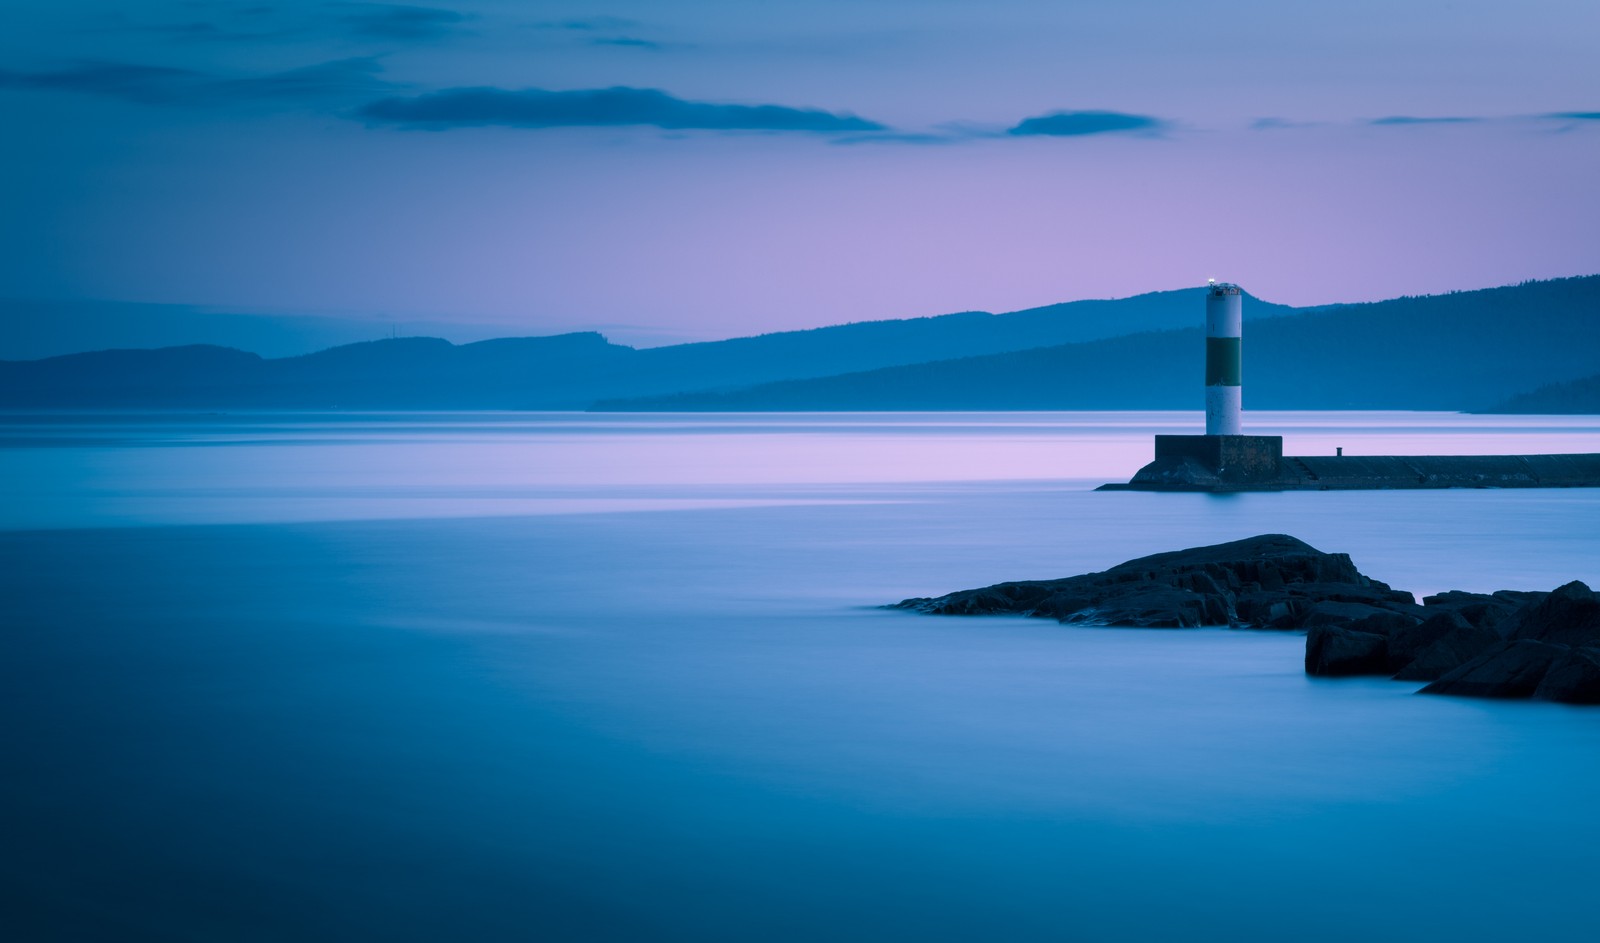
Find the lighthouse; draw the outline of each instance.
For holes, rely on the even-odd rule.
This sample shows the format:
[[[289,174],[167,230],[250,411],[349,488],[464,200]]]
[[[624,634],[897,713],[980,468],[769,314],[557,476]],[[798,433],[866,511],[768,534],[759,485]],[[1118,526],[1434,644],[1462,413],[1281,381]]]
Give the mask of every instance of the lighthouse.
[[[1600,453],[1586,454],[1501,456],[1393,456],[1345,457],[1341,448],[1335,455],[1283,457],[1283,436],[1242,433],[1241,379],[1242,288],[1210,279],[1205,289],[1205,434],[1155,434],[1154,460],[1139,469],[1129,482],[1105,484],[1097,490],[1224,493],[1247,491],[1306,491],[1469,487],[1600,487]]]
[[[1241,381],[1242,290],[1238,285],[1210,280],[1205,290],[1205,434],[1157,434],[1154,438],[1155,460],[1141,469],[1127,486],[1107,486],[1115,489],[1201,491],[1271,490],[1268,483],[1283,480],[1282,436],[1243,435]]]
[[[1236,436],[1242,434],[1241,356],[1242,334],[1242,291],[1238,285],[1210,281],[1207,289],[1205,321],[1206,327],[1205,390],[1206,436]]]

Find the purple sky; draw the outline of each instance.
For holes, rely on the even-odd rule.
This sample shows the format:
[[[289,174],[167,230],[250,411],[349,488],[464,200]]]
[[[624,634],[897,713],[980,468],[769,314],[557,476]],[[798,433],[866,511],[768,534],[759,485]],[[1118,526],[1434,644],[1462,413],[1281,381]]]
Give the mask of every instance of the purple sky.
[[[513,334],[595,327],[624,342],[725,336],[864,319],[1026,306],[1231,280],[1268,299],[1297,305],[1370,299],[1600,272],[1600,5],[1589,0],[1304,3],[1128,0],[1067,3],[841,2],[469,2],[411,7],[364,3],[14,0],[0,8],[0,295],[188,303],[251,311],[502,321]]]

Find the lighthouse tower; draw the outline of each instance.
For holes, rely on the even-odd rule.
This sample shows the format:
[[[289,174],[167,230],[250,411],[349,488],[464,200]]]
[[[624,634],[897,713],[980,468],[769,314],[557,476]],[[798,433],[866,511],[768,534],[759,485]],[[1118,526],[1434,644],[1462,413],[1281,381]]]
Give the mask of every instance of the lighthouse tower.
[[[1255,489],[1282,478],[1282,437],[1242,434],[1241,359],[1242,289],[1237,285],[1212,281],[1206,286],[1205,435],[1155,435],[1155,460],[1141,469],[1127,486],[1133,489],[1222,491]]]
[[[1205,391],[1206,436],[1236,436],[1242,434],[1241,356],[1242,328],[1242,290],[1236,285],[1213,281],[1208,286],[1206,298],[1206,338]]]

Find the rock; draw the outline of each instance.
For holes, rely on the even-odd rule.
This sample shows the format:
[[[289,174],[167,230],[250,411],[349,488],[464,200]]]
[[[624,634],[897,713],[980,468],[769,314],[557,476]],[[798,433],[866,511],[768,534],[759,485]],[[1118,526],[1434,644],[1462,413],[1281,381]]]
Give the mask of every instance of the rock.
[[[1416,605],[1413,595],[1407,591],[1394,590],[1376,580],[1366,584],[1328,582],[1289,587],[1289,591],[1298,593],[1313,592],[1320,598],[1335,601],[1363,604],[1375,607],[1405,610],[1415,610],[1419,619],[1426,615],[1426,611]]]
[[[1290,586],[1284,593],[1290,601],[1284,612],[1263,623],[1250,623],[1262,628],[1295,629],[1327,624],[1348,625],[1354,622],[1371,620],[1368,625],[1373,629],[1388,628],[1388,614],[1399,615],[1415,623],[1425,616],[1427,610],[1415,605],[1410,594],[1391,590],[1381,584],[1371,587],[1340,583],[1320,583]]]
[[[1128,627],[1197,627],[1205,625],[1228,625],[1230,621],[1227,597],[1159,587],[1110,597],[1093,606],[1070,614],[1061,621],[1070,623]]]
[[[1525,605],[1499,624],[1497,628],[1504,638],[1513,640],[1526,639],[1571,646],[1600,646],[1600,599],[1582,582],[1574,581],[1560,587],[1543,598]]]
[[[1458,608],[1444,608],[1424,621],[1395,629],[1388,633],[1389,640],[1388,653],[1391,673],[1398,672],[1405,668],[1415,660],[1419,653],[1453,631],[1461,630],[1469,632],[1477,627],[1464,618]],[[1485,628],[1480,631],[1484,648],[1498,637]],[[1467,658],[1461,660],[1436,674],[1435,678],[1463,663]]]
[[[1569,651],[1556,660],[1551,666],[1533,695],[1537,699],[1577,704],[1600,704],[1600,648],[1577,648]]]
[[[1510,606],[1513,611],[1521,608],[1531,602],[1540,601],[1551,594],[1545,591],[1523,591],[1501,590],[1493,593],[1491,597],[1503,601]]]
[[[1405,631],[1419,624],[1422,618],[1407,611],[1379,610],[1373,614],[1351,623],[1346,627],[1352,630],[1377,634],[1392,638],[1394,634]]]
[[[1354,628],[1354,623],[1359,622],[1374,626],[1386,625],[1385,616],[1395,616],[1405,618],[1397,613],[1368,604],[1325,599],[1311,603],[1299,621],[1299,627],[1311,628],[1321,626],[1346,626]]]
[[[1235,598],[1235,610],[1240,623],[1258,627],[1277,625],[1290,626],[1298,625],[1311,604],[1307,598],[1280,590],[1276,591],[1249,591],[1238,594]]]
[[[1038,606],[1025,614],[1045,618],[1053,618],[1064,622],[1079,613],[1096,607],[1098,601],[1107,598],[1102,595],[1080,591],[1054,592]]]
[[[1045,602],[1051,594],[1046,588],[1036,584],[1008,583],[990,587],[946,599],[943,613],[960,615],[973,614],[986,614],[1030,609]]]
[[[1499,642],[1487,651],[1422,689],[1419,693],[1495,698],[1524,698],[1532,696],[1553,664],[1570,650],[1566,647],[1528,639]]]
[[[1491,595],[1457,592],[1444,593],[1424,599],[1425,608],[1439,612],[1413,630],[1403,631],[1391,639],[1390,654],[1400,680],[1438,680],[1489,649],[1497,639],[1527,639],[1565,645],[1600,644],[1600,603],[1584,584],[1574,582],[1551,593],[1501,591]]]
[[[1373,674],[1388,675],[1387,639],[1381,635],[1332,626],[1320,625],[1308,631],[1305,658],[1305,671],[1310,676],[1344,676]]]
[[[1316,624],[1337,625],[1379,617],[1368,625],[1387,631],[1386,613],[1401,613],[1421,618],[1412,596],[1362,575],[1346,555],[1325,553],[1287,535],[1265,535],[1238,541],[1138,558],[1100,572],[1054,580],[1012,582],[930,598],[907,599],[893,607],[946,615],[1014,613],[1049,618],[1068,623],[1143,626],[1245,625],[1257,627],[1303,628],[1311,618]]]
[[[1325,553],[1287,535],[1263,535],[1243,540],[1138,558],[1100,572],[1051,580],[1007,582],[932,598],[910,598],[891,607],[941,615],[1014,614],[1055,619],[1065,624],[1176,628],[1212,625],[1306,630],[1305,671],[1314,676],[1392,674],[1397,680],[1430,682],[1422,692],[1482,697],[1534,697],[1571,703],[1600,703],[1600,597],[1579,581],[1549,592],[1502,591],[1490,594],[1451,591],[1429,596],[1419,606],[1412,595],[1361,574],[1347,555]]]
[[[1414,658],[1394,675],[1396,680],[1413,681],[1433,681],[1439,679],[1475,658],[1490,648],[1503,641],[1493,629],[1462,623],[1448,630],[1444,636],[1417,651]]]
[[[1482,627],[1490,627],[1520,606],[1517,602],[1497,598],[1493,595],[1458,591],[1450,591],[1423,598],[1423,606],[1430,611],[1430,617],[1445,611],[1452,612],[1469,624]]]
[[[1167,570],[1188,570],[1214,567],[1224,573],[1233,574],[1240,583],[1256,582],[1266,586],[1268,580],[1288,585],[1298,583],[1341,583],[1363,586],[1373,583],[1355,568],[1348,555],[1324,553],[1291,536],[1278,534],[1259,536],[1222,544],[1157,554],[1129,561],[1112,568],[1108,573],[1157,573]]]

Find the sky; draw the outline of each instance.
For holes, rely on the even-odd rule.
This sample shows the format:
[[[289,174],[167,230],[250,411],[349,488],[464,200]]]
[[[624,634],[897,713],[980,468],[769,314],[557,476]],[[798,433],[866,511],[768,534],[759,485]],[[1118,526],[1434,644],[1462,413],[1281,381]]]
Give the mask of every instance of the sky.
[[[1228,280],[1274,302],[1303,305],[1376,299],[1600,272],[1600,4],[1589,0],[1404,0],[1329,2],[822,0],[752,3],[721,0],[437,3],[0,0],[0,297],[201,305],[235,312],[359,316],[504,324],[509,334],[594,329],[624,343],[659,343],[964,310],[1003,311]]]

